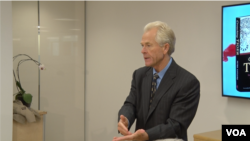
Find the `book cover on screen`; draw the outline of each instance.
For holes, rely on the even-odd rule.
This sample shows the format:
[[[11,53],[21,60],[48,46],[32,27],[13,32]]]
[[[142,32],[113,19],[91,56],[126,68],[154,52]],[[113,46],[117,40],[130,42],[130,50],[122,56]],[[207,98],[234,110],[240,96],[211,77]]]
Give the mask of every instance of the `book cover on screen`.
[[[249,16],[239,17],[236,18],[236,89],[241,92],[250,92],[250,14]]]

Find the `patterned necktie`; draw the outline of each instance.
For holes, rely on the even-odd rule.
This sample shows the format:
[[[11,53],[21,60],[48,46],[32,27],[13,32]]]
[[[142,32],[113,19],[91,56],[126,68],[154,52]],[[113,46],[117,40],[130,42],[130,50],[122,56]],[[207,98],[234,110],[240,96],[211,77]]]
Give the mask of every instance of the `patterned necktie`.
[[[157,73],[155,73],[153,77],[153,79],[151,89],[150,102],[149,101],[150,105],[149,103],[149,108],[151,108],[151,106],[156,90],[156,83],[157,85],[156,81],[159,77]]]

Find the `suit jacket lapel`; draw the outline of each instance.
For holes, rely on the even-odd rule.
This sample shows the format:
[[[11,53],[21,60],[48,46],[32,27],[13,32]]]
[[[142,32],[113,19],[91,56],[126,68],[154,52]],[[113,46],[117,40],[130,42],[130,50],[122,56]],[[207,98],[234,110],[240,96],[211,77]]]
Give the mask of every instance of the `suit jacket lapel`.
[[[146,119],[148,114],[149,105],[150,93],[151,86],[153,75],[153,70],[152,68],[147,71],[145,76],[142,82],[143,83],[142,86],[143,90],[142,88],[142,94],[143,110],[144,124],[146,123]]]
[[[155,96],[150,109],[148,112],[148,113],[146,117],[147,117],[145,121],[145,124],[151,114],[155,109],[163,95],[166,94],[169,89],[174,82],[173,83],[173,79],[176,75],[176,67],[177,65],[173,59],[172,62],[169,68],[166,72],[162,79],[160,84],[156,92],[155,91]],[[151,74],[151,78],[152,80],[152,76]],[[149,91],[150,93],[150,90]],[[149,98],[148,99],[149,101]],[[149,105],[149,102],[148,103]]]

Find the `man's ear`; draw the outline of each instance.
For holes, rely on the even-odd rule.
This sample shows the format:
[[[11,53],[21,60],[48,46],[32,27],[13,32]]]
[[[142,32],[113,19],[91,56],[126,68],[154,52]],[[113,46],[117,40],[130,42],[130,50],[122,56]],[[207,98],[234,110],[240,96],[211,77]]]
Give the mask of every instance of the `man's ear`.
[[[168,52],[170,47],[171,46],[167,43],[165,43],[163,47],[163,52],[165,56]]]

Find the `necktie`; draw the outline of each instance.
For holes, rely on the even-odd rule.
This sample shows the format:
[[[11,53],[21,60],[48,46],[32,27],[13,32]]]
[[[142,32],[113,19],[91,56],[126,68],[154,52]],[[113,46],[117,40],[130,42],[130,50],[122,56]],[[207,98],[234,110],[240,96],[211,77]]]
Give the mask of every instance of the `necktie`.
[[[153,79],[151,87],[150,101],[149,104],[150,102],[149,108],[151,108],[151,106],[156,90],[156,86],[157,82],[156,81],[159,77],[157,73],[155,73],[153,77]]]

